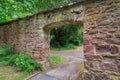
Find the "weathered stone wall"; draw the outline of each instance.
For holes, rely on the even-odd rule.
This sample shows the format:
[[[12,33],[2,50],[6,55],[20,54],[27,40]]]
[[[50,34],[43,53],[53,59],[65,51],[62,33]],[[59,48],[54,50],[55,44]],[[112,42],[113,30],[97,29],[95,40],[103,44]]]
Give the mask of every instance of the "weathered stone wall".
[[[89,1],[84,1],[84,2],[69,6],[49,11],[39,13],[29,17],[15,21],[12,22],[8,24],[1,25],[0,28],[0,44],[4,43],[5,42],[11,44],[15,44],[15,50],[19,52],[25,52],[25,51],[29,52],[32,57],[36,60],[44,64],[49,67],[49,62],[48,64],[49,58],[49,46],[50,48],[49,41],[49,33],[51,29],[55,27],[60,26],[67,24],[74,24],[83,25],[84,29],[84,37],[83,35],[84,42],[84,46],[85,66],[85,71],[84,80],[120,80],[120,0],[91,0]]]
[[[11,45],[15,45],[15,50],[16,52],[20,52],[22,53],[26,52],[30,53],[30,54],[35,60],[44,64],[48,64],[47,61],[48,63],[49,53],[50,53],[49,50],[49,42],[45,37],[42,24],[43,22],[44,21],[39,22],[38,17],[41,20],[43,17],[42,18],[36,15],[28,18],[27,18],[16,21],[13,22],[2,26],[0,26],[0,37],[1,35],[0,40],[1,44],[3,43],[7,43]]]
[[[120,0],[105,0],[97,3],[93,3],[89,5],[86,6],[85,16],[84,29],[84,49],[86,62],[85,63],[86,69],[88,69],[88,73],[86,70],[87,73],[85,73],[85,80],[120,80]]]

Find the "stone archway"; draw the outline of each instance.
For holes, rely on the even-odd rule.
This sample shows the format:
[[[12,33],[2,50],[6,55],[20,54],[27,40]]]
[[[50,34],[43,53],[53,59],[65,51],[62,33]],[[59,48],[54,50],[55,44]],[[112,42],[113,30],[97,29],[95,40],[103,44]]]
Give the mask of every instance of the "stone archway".
[[[64,20],[56,22],[55,22],[48,24],[43,28],[44,30],[45,35],[45,39],[49,41],[47,41],[49,44],[48,44],[50,47],[50,34],[51,29],[55,28],[59,26],[62,26],[70,24],[71,25],[81,25],[82,26],[83,25],[81,21],[77,21],[79,22],[72,20],[67,20],[63,21]],[[50,53],[50,48],[49,51]],[[50,58],[46,58],[48,59]],[[49,61],[50,60],[48,60],[48,61]]]
[[[63,80],[68,80],[66,79],[70,80],[68,79],[72,80],[76,80],[81,79],[81,80],[83,79],[84,67],[84,57],[83,46],[79,46],[79,49],[78,47],[77,45],[77,49],[72,50],[68,50],[64,52],[65,51],[60,51],[54,50],[56,51],[52,50],[50,51],[51,53],[49,54],[55,55],[62,56],[66,59],[68,60],[64,62],[61,66],[56,66],[58,67],[52,70],[47,72],[46,74],[52,76],[57,77],[55,78],[59,78]],[[65,28],[64,24],[65,25],[76,25],[73,27],[79,27],[77,26],[81,27],[80,26],[82,27],[82,22],[78,21],[80,22],[73,21],[75,20],[72,20],[68,21],[64,21],[54,22],[45,26],[44,29],[44,31],[46,35],[46,37],[49,41],[50,42],[50,32],[53,28],[62,27],[60,28],[64,27]],[[80,39],[83,39],[83,35],[82,38]],[[73,33],[75,32],[74,30]],[[83,33],[83,30],[82,31]]]
[[[53,10],[44,11],[33,15],[26,18],[15,20],[8,23],[2,24],[0,26],[0,43],[4,43],[5,42],[10,44],[14,44],[16,45],[15,50],[20,52],[24,52],[27,51],[38,61],[47,64],[49,55],[49,42],[47,33],[46,33],[49,28],[44,29],[45,26],[54,25],[51,23],[57,24],[57,22],[60,23],[62,22],[63,25],[64,21],[66,24],[71,22],[75,23],[77,22],[78,24],[82,22],[83,23],[84,31],[84,38],[83,36],[84,42],[85,62],[85,69],[86,67],[85,74],[85,80],[101,80],[101,78],[105,79],[106,80],[114,79],[114,77],[118,79],[120,79],[119,75],[120,73],[120,22],[120,1],[118,0],[91,0],[89,1],[87,0],[85,1],[73,4],[68,4],[67,6],[51,9]]]

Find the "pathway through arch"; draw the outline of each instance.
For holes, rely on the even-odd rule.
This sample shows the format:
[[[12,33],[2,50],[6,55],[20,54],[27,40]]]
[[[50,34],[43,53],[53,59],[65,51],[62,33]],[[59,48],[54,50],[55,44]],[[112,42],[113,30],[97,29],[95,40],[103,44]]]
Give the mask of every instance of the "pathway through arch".
[[[62,64],[58,67],[49,71],[44,74],[38,74],[33,77],[32,77],[26,80],[83,80],[84,66],[84,64],[83,59],[84,61],[83,52],[83,47],[78,47],[78,48],[74,50],[71,50],[67,51],[69,50],[63,51],[51,51],[51,53],[55,55],[59,55],[64,57],[68,59],[67,60],[66,62]]]

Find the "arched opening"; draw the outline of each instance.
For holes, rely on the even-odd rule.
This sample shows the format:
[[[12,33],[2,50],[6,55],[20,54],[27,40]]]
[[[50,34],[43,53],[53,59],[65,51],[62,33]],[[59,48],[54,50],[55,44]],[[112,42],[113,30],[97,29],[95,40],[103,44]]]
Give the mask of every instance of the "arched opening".
[[[44,29],[45,32],[48,38],[47,38],[49,41],[51,49],[50,50],[50,59],[51,67],[54,68],[53,70],[47,73],[47,74],[52,76],[56,77],[60,78],[59,77],[63,79],[72,78],[71,80],[81,79],[83,76],[84,68],[84,64],[83,62],[84,58],[83,54],[84,56],[83,47],[83,28],[81,23],[80,22],[66,21],[60,21],[62,22],[57,22],[47,25]],[[54,63],[58,64],[57,66],[53,64],[56,64]],[[59,65],[60,62],[60,67]],[[59,67],[59,72],[58,70]],[[62,61],[61,59],[62,57]],[[52,63],[51,61],[52,59]],[[61,66],[62,64],[62,68]]]

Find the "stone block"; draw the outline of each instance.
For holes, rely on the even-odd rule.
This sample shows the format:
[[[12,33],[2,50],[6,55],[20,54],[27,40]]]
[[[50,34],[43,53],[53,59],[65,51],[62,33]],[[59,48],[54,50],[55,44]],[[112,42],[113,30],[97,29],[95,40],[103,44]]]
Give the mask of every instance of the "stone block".
[[[98,60],[96,61],[100,61],[104,58],[100,55],[83,55],[85,56],[85,60],[86,59],[89,61]]]
[[[111,50],[111,46],[110,45],[106,45],[102,44],[104,45],[97,45],[96,47],[96,51],[102,53],[106,52],[110,52]]]
[[[120,19],[118,18],[117,18],[113,20],[113,23],[116,24],[120,24]]]
[[[91,43],[94,44],[103,44],[104,42],[104,38],[102,37],[94,37],[91,39]]]
[[[91,40],[90,36],[85,36],[84,35],[83,40],[84,45],[90,45],[90,38]]]
[[[109,40],[108,38],[106,42],[111,44],[115,44],[120,45],[120,39],[118,38],[109,38]]]
[[[91,34],[89,35],[93,34],[97,34],[98,33],[98,29],[91,29],[93,30],[89,30],[88,34]]]
[[[109,20],[102,20],[104,21],[97,22],[97,26],[105,26],[111,23],[111,21]]]
[[[40,54],[33,53],[32,56],[34,59],[39,59],[40,58]]]
[[[108,70],[109,71],[116,71],[117,73],[117,65],[111,62],[102,62],[101,65],[101,69],[104,71]]]
[[[120,56],[119,56],[118,60],[116,56],[116,61],[115,59],[114,64],[116,64],[116,65],[118,69],[117,73],[118,71],[120,74]]]
[[[115,54],[119,53],[119,48],[116,46],[111,46],[111,54]]]
[[[114,36],[115,34],[115,38],[120,38],[120,33],[115,33]]]
[[[94,73],[95,77],[94,75],[94,80],[110,80],[110,75],[108,74],[98,73]]]
[[[84,64],[86,68],[93,68],[93,63],[90,61],[85,61]]]
[[[84,80],[92,80],[93,76],[91,73],[87,72],[85,72],[84,75]]]
[[[87,53],[92,53],[93,55],[94,51],[94,47],[91,45],[86,45],[88,46],[84,46],[84,52]]]

